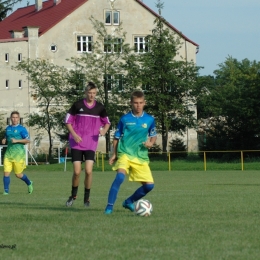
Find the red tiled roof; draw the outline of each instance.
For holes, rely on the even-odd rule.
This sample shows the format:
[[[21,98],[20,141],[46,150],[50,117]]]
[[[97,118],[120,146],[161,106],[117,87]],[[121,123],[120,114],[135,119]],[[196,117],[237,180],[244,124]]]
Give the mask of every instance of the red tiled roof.
[[[198,47],[199,45],[191,40],[180,32],[180,31],[176,29],[176,28],[166,21],[166,25],[168,26],[177,33],[183,38],[187,41]],[[149,11],[154,15],[158,17],[160,17],[159,14],[158,14],[155,12],[142,2],[142,0],[136,0],[137,2]]]
[[[36,12],[35,4],[18,9],[0,23],[0,39],[7,39],[12,37],[9,31],[13,30],[17,31],[21,31],[23,27],[28,26],[35,26],[39,27],[39,36],[43,34],[58,23],[67,16],[83,4],[89,0],[62,0],[58,5],[54,6],[54,0],[49,0],[42,3],[42,9]]]
[[[39,27],[39,37],[58,23],[67,16],[83,4],[89,0],[61,0],[61,2],[54,7],[54,0],[49,0],[42,3],[42,9],[36,12],[35,4],[18,9],[9,16],[0,22],[0,40],[6,40],[11,38],[11,35],[9,31],[21,31],[26,26],[34,26]],[[183,38],[196,46],[200,46],[192,41],[170,24],[167,22],[165,23],[173,30],[182,36]],[[159,17],[159,15],[147,6],[140,0],[136,0],[136,1],[155,16]]]

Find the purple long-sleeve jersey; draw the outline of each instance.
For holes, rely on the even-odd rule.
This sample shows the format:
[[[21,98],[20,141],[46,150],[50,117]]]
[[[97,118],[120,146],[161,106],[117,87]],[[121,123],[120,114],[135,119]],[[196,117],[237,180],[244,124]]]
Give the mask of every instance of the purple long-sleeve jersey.
[[[70,133],[69,138],[70,147],[74,149],[83,150],[89,150],[96,151],[98,143],[99,132],[100,128],[106,124],[110,124],[109,117],[108,119],[107,113],[104,106],[100,102],[95,101],[91,107],[87,105],[85,98],[74,103],[69,110],[66,115],[65,122],[67,124],[71,124],[74,130],[82,139],[81,143],[76,143]]]

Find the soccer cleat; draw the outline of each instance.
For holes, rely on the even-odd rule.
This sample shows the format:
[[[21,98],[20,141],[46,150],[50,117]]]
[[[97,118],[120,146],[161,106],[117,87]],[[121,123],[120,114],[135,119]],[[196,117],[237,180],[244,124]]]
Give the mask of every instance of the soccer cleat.
[[[28,185],[28,193],[31,194],[32,194],[33,190],[33,183],[32,180],[30,185]]]
[[[9,195],[9,193],[8,192],[4,192],[3,195]]]
[[[85,207],[90,207],[90,201],[88,200],[89,201],[85,201],[84,204]]]
[[[105,209],[104,213],[105,215],[109,215],[112,214],[113,210],[111,209]]]
[[[74,201],[76,198],[77,197],[74,197],[70,196],[66,203],[67,208],[68,207],[72,206]]]
[[[134,212],[134,208],[135,208],[133,203],[131,203],[127,204],[125,200],[122,205],[124,208],[128,209],[132,212]]]

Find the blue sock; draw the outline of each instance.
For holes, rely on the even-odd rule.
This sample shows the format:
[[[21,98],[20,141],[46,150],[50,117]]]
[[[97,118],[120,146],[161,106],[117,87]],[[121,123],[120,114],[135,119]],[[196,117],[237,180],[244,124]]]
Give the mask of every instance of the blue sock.
[[[11,176],[5,176],[3,177],[4,191],[7,193],[9,193],[10,177]]]
[[[120,186],[123,182],[125,178],[125,174],[118,172],[114,181],[111,186],[108,197],[108,203],[106,209],[108,209],[112,210],[113,208],[114,203],[115,203]]]
[[[22,175],[24,176],[20,179],[22,180],[28,185],[32,184],[31,183],[31,182],[25,174]]]
[[[143,197],[154,188],[154,184],[153,183],[151,184],[144,184],[135,191],[130,197],[126,199],[126,204],[130,204],[142,198]]]

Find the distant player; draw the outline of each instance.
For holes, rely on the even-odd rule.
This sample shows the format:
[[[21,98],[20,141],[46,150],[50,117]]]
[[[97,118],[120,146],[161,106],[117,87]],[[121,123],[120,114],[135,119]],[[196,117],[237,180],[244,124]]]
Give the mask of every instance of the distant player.
[[[154,182],[149,165],[148,149],[152,147],[156,140],[156,135],[155,119],[150,115],[143,111],[145,105],[145,101],[143,92],[137,90],[132,93],[130,103],[133,111],[131,111],[121,117],[116,132],[115,132],[113,144],[114,148],[114,152],[109,161],[110,165],[116,162],[115,166],[111,169],[118,171],[110,189],[108,197],[108,203],[105,209],[105,214],[110,214],[113,212],[113,208],[120,186],[123,182],[126,174],[129,174],[129,181],[141,182],[142,186],[137,189],[132,195],[123,202],[122,206],[130,211],[134,211],[134,202],[142,198],[143,197],[154,188]]]
[[[71,207],[77,196],[82,162],[85,161],[85,181],[84,200],[84,204],[87,208],[91,205],[89,200],[92,181],[92,176],[93,166],[95,159],[95,153],[97,148],[99,135],[104,136],[110,127],[110,123],[104,106],[95,100],[97,89],[93,82],[89,82],[86,87],[85,92],[86,98],[76,102],[72,105],[67,114],[65,120],[66,125],[70,133],[69,137],[69,141],[71,149],[72,159],[74,172],[72,178],[72,186],[71,195],[67,201],[65,206]]]
[[[13,111],[10,116],[11,120],[11,125],[7,126],[6,130],[5,137],[2,141],[2,145],[7,143],[7,149],[4,156],[4,175],[3,179],[4,189],[4,195],[8,195],[9,193],[10,177],[10,173],[14,170],[15,176],[25,182],[28,187],[28,192],[30,195],[33,191],[33,182],[29,180],[27,176],[22,172],[26,167],[26,152],[24,148],[24,145],[30,142],[28,132],[26,128],[19,124],[20,120],[20,115],[18,111]]]

